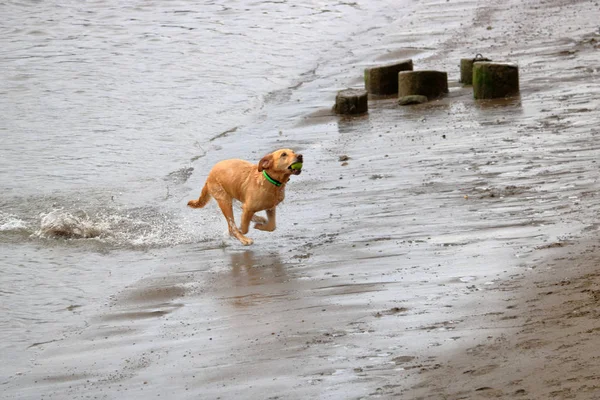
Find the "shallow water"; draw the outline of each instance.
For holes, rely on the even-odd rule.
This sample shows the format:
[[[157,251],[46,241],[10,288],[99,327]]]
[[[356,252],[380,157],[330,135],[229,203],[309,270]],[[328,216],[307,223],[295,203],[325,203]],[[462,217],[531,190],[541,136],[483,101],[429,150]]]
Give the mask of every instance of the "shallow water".
[[[0,167],[2,184],[8,194],[19,196],[82,190],[86,187],[107,192],[129,188],[142,189],[173,172],[191,165],[191,161],[211,150],[211,140],[226,131],[248,129],[255,120],[264,118],[270,104],[287,100],[287,89],[314,78],[315,70],[322,63],[336,63],[336,58],[351,50],[344,45],[345,38],[356,33],[358,22],[367,14],[370,20],[368,28],[376,27],[383,17],[387,2],[372,6],[368,2],[330,4],[321,0],[300,4],[252,1],[184,3],[96,1],[90,3],[64,2],[59,5],[39,2],[12,2],[2,6],[5,22],[2,27],[2,84],[1,91],[3,155]]]
[[[0,375],[7,377],[30,364],[22,349],[60,336],[77,326],[82,307],[100,308],[102,299],[151,272],[161,261],[152,250],[168,248],[167,252],[177,254],[190,246],[195,249],[236,246],[227,236],[220,216],[214,208],[190,219],[186,199],[197,196],[207,169],[219,159],[235,157],[254,159],[278,145],[283,131],[296,124],[298,115],[307,114],[315,104],[297,98],[301,86],[318,79],[327,92],[307,91],[322,102],[334,93],[340,71],[347,70],[346,61],[352,57],[354,35],[362,36],[364,52],[385,32],[390,12],[408,7],[398,2],[358,2],[333,4],[319,0],[301,3],[248,1],[180,2],[63,2],[59,4],[21,1],[2,4],[0,104],[3,116],[0,120],[1,151],[0,156],[0,244],[2,250],[2,310],[5,317],[1,326],[3,359],[11,359]],[[285,137],[285,141],[305,150],[320,146]]]
[[[464,42],[465,31],[486,32],[484,8],[474,1],[407,4],[394,2],[304,3],[242,1],[222,3],[137,3],[124,6],[108,2],[54,6],[41,3],[13,3],[1,6],[9,22],[2,27],[1,106],[11,118],[1,118],[0,197],[1,293],[0,355],[11,362],[0,365],[1,382],[12,397],[36,398],[42,393],[57,397],[145,398],[148,394],[184,398],[264,398],[265,388],[285,398],[346,398],[382,394],[404,379],[403,359],[426,365],[430,347],[455,345],[454,326],[474,310],[484,313],[487,305],[469,303],[470,295],[529,268],[542,257],[536,248],[586,229],[595,231],[593,192],[598,176],[587,167],[595,161],[595,121],[585,109],[597,109],[597,86],[581,90],[598,76],[576,67],[593,64],[593,53],[583,50],[579,60],[564,60],[559,70],[573,81],[549,87],[546,78],[556,73],[556,65],[539,61],[576,44],[532,38],[530,49],[503,47],[502,53],[522,63],[522,97],[510,101],[474,103],[468,89],[457,86],[458,59],[471,51]],[[293,178],[279,212],[276,233],[250,231],[256,245],[247,250],[227,236],[223,219],[214,203],[202,210],[186,209],[187,200],[197,197],[208,168],[220,159],[235,157],[256,160],[270,149],[286,146],[305,153],[304,173]],[[360,87],[363,67],[409,56],[417,67],[448,70],[452,85],[447,99],[412,108],[398,108],[392,99],[372,102],[369,117],[337,120],[329,112],[336,90],[349,86]],[[338,161],[340,155],[349,155],[348,166]],[[514,25],[526,18],[515,11]]]

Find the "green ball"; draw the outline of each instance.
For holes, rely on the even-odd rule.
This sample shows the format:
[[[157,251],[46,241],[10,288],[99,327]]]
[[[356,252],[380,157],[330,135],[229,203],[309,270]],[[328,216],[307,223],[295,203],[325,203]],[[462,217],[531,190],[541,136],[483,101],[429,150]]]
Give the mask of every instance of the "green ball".
[[[293,164],[289,167],[293,170],[298,170],[302,168],[303,164],[304,163],[298,162],[297,162]]]

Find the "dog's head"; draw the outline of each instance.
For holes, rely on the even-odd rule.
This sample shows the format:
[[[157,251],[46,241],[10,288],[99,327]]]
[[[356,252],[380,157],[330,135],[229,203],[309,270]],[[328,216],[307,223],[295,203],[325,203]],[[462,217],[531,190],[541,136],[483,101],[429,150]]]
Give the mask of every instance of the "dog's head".
[[[292,165],[304,162],[302,154],[296,154],[292,149],[279,149],[263,157],[258,164],[258,171],[261,172],[265,170],[271,173],[276,173],[288,176],[292,174],[297,175],[301,174],[301,168],[292,168]]]

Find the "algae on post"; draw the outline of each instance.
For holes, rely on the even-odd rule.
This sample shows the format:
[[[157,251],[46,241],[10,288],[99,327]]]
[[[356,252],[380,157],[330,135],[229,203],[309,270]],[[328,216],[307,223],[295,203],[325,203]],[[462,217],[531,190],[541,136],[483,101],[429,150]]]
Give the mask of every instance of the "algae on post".
[[[479,62],[474,64],[473,73],[473,88],[474,98],[479,99],[487,99],[507,97],[517,94],[519,91],[519,84],[518,67],[510,64],[502,64],[486,62]]]

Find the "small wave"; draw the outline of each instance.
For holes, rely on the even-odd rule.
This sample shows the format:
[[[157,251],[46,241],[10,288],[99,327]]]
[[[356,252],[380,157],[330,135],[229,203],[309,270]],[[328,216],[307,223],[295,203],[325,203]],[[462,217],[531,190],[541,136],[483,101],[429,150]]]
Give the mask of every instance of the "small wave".
[[[167,175],[164,179],[165,181],[169,181],[175,184],[182,184],[187,182],[187,181],[191,176],[195,168],[191,167],[185,167],[178,170],[172,172]]]
[[[23,231],[28,229],[26,222],[12,214],[8,214],[0,211],[0,232]]]

